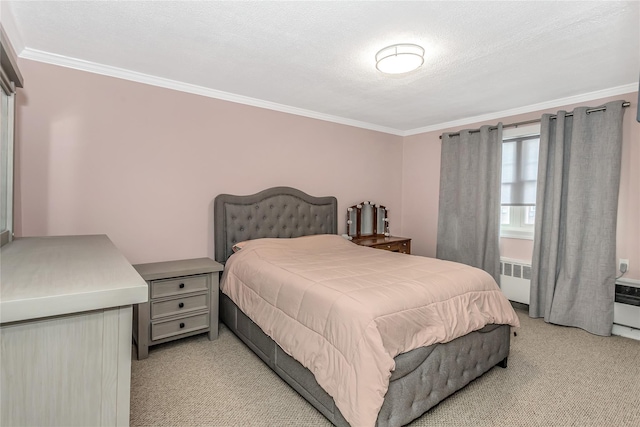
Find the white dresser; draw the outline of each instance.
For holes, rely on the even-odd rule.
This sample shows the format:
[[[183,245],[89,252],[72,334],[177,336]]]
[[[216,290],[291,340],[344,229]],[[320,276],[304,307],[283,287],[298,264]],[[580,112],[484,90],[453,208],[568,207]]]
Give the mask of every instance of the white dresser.
[[[148,300],[148,285],[105,235],[89,236],[37,237],[18,239],[1,248],[0,293],[0,426],[127,426],[129,422],[131,365],[132,305]]]

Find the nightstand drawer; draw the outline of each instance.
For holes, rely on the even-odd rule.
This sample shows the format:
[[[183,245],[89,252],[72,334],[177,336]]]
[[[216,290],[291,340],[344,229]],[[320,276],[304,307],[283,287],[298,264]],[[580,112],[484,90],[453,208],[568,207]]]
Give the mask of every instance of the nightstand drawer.
[[[189,336],[207,332],[210,341],[218,338],[219,273],[223,270],[223,266],[209,258],[197,258],[135,265],[134,267],[149,285],[151,301],[133,306],[133,320],[134,324],[133,337],[137,347],[138,360],[148,357],[148,347]]]
[[[208,293],[205,292],[200,294],[188,296],[179,297],[166,300],[154,301],[151,302],[151,319],[156,319],[169,316],[203,310],[208,310]]]
[[[153,341],[158,340],[176,335],[179,335],[194,331],[201,329],[205,329],[209,327],[209,312],[199,314],[169,321],[157,322],[152,323],[151,328],[151,340]]]
[[[208,275],[197,275],[168,280],[159,280],[151,282],[151,298],[156,298],[183,294],[208,290]]]

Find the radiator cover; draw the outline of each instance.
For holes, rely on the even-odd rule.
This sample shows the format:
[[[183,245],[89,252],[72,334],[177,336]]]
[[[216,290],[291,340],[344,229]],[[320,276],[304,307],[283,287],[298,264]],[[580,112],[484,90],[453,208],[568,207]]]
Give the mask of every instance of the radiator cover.
[[[640,334],[640,282],[636,283],[636,280],[623,279],[615,284],[614,320],[614,334],[626,336],[637,339],[636,335]],[[503,292],[508,299],[512,301],[528,305],[530,301],[530,285],[531,265],[523,261],[514,260],[503,258],[501,261],[501,281],[500,285]],[[615,325],[622,325],[624,328],[615,327]],[[634,330],[625,330],[632,327]]]
[[[622,282],[620,281],[616,283],[615,292],[614,315],[614,323],[638,329],[640,329],[640,285],[626,281]]]

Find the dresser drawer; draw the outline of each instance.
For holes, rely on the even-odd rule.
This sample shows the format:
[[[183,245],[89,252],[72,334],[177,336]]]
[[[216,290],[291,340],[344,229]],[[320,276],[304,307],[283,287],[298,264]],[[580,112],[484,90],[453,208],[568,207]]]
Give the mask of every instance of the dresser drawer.
[[[208,312],[172,320],[157,322],[152,322],[151,329],[151,340],[153,341],[202,329],[205,329],[209,327],[209,313]]]
[[[394,252],[398,252],[406,254],[410,254],[410,243],[406,241],[399,241],[397,242],[392,242],[374,245],[373,248],[386,250]]]
[[[195,276],[188,276],[167,280],[159,280],[151,282],[151,298],[156,298],[183,294],[208,290],[208,275],[199,275]]]
[[[410,254],[411,250],[411,245],[410,241],[406,241],[402,242],[399,242],[398,244],[399,248],[398,252],[405,254]]]
[[[208,293],[206,292],[200,294],[180,297],[151,302],[151,319],[156,319],[169,316],[203,310],[208,310],[209,306],[208,301]]]
[[[399,252],[400,248],[399,243],[395,242],[393,243],[389,243],[379,244],[371,247],[373,247],[373,248],[386,250],[394,252]]]
[[[406,254],[411,254],[411,239],[397,236],[372,236],[368,237],[361,237],[353,238],[353,243],[363,246]]]

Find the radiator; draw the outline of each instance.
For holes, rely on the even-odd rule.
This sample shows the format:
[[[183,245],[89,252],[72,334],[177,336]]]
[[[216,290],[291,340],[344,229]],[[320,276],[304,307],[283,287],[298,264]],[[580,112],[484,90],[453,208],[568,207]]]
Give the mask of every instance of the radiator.
[[[531,271],[531,265],[525,261],[516,260],[505,258],[501,258],[500,269],[500,285],[503,292],[509,300],[524,304],[529,304],[529,298]]]
[[[619,335],[640,340],[640,280],[627,279],[621,278],[616,283],[616,287],[614,309],[614,326],[613,333]]]
[[[613,334],[640,340],[640,280],[627,279],[621,278],[616,283],[616,301],[614,305],[614,321]],[[530,290],[531,266],[529,262],[501,257],[500,270],[501,288],[506,297],[511,301],[528,305],[530,301]]]

